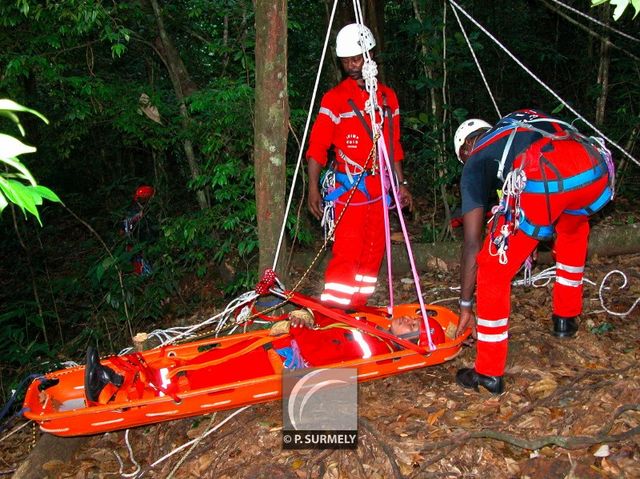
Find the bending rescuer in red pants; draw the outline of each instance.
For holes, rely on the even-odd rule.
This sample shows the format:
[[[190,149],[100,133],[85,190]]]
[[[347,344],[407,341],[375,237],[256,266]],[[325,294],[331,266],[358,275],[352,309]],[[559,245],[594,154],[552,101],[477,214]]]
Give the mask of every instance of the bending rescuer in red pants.
[[[373,142],[373,130],[366,106],[370,102],[362,72],[365,61],[363,54],[375,47],[375,40],[370,30],[363,25],[351,24],[341,29],[336,38],[336,52],[347,78],[325,94],[321,102],[320,110],[312,129],[307,153],[309,181],[308,208],[318,220],[324,217],[324,204],[319,185],[321,170],[328,164],[328,150],[332,148],[335,154],[335,189],[323,200],[335,202],[335,219],[340,219],[334,235],[333,255],[327,267],[321,302],[344,309],[353,309],[366,304],[368,298],[374,291],[383,254],[385,241],[383,202],[387,195],[382,189],[376,156],[371,157]],[[412,209],[412,200],[401,166],[404,155],[399,139],[400,130],[398,101],[394,90],[378,83],[376,99],[384,114],[383,136],[399,187],[401,205]],[[351,191],[357,183],[357,189],[351,197]],[[350,197],[349,203],[344,212],[345,204]],[[378,112],[376,121],[382,120]]]
[[[610,154],[600,139],[585,137],[570,125],[534,110],[520,110],[504,117],[493,127],[481,120],[468,120],[459,127],[454,138],[456,153],[464,165],[461,182],[464,240],[461,263],[460,333],[474,322],[473,295],[477,276],[477,355],[474,368],[464,368],[457,371],[456,380],[462,387],[478,389],[479,385],[496,394],[501,393],[508,346],[511,283],[514,276],[541,240],[555,239],[556,277],[553,292],[553,334],[558,337],[572,337],[579,329],[575,318],[582,312],[582,284],[589,233],[589,217],[608,203],[612,196],[613,165]],[[503,196],[489,225],[489,231],[483,243],[484,218],[493,192],[504,183]]]

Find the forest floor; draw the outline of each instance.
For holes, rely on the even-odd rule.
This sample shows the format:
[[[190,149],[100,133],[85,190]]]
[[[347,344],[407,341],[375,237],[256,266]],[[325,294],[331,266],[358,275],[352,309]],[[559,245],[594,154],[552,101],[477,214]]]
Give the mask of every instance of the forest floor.
[[[453,380],[457,368],[473,365],[474,347],[465,347],[459,356],[444,364],[359,385],[359,447],[355,450],[316,450],[288,451],[281,448],[282,411],[280,402],[255,405],[241,411],[193,447],[185,448],[151,468],[152,463],[189,441],[218,426],[232,411],[88,437],[71,461],[63,462],[54,458],[45,463],[39,477],[74,478],[134,477],[138,463],[145,478],[413,478],[640,478],[640,308],[636,307],[627,317],[606,314],[599,299],[599,286],[607,273],[615,269],[625,272],[629,284],[620,290],[620,277],[612,278],[603,293],[607,309],[625,313],[640,295],[640,254],[608,258],[594,257],[588,262],[585,277],[596,284],[585,284],[584,311],[576,338],[561,340],[550,335],[551,287],[514,287],[505,393],[499,396],[461,389]],[[435,259],[420,280],[427,301],[443,300],[443,306],[453,306],[458,282],[458,269]],[[24,461],[40,433],[29,425],[4,438],[1,444],[0,477],[8,477]],[[397,279],[396,302],[411,301],[415,296],[413,286]],[[389,293],[380,288],[371,304],[385,304]],[[319,285],[319,277],[310,281]]]

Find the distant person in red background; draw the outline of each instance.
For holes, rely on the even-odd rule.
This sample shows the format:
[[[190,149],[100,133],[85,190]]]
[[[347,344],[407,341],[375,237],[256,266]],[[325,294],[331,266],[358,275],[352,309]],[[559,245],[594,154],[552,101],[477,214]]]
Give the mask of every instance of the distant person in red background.
[[[151,242],[156,239],[157,232],[149,218],[148,213],[148,208],[149,202],[155,194],[155,190],[152,186],[146,185],[141,185],[136,190],[126,218],[122,221],[122,232],[128,241],[126,247],[127,251],[132,251],[135,244]],[[135,275],[144,276],[151,274],[151,266],[140,251],[133,255],[131,263]]]
[[[461,260],[461,285],[459,334],[475,324],[477,331],[477,355],[474,368],[464,368],[457,371],[456,380],[463,387],[477,389],[479,385],[496,394],[503,392],[503,377],[507,356],[511,285],[513,277],[541,240],[555,239],[556,277],[553,292],[553,335],[564,338],[574,336],[578,330],[577,317],[582,311],[582,285],[589,233],[589,216],[604,207],[612,197],[613,165],[610,154],[600,139],[584,137],[573,126],[535,110],[521,110],[505,116],[493,127],[481,119],[466,120],[458,129],[454,138],[454,146],[459,160],[464,163],[461,186],[464,239]],[[483,242],[485,215],[489,208],[489,199],[498,187],[503,190],[503,196],[489,225],[489,232]],[[477,321],[473,311],[476,282],[477,286]]]
[[[352,189],[360,177],[360,183],[336,229],[331,259],[326,270],[321,302],[344,309],[353,309],[365,304],[376,287],[378,273],[384,252],[385,233],[383,205],[387,195],[382,189],[378,170],[378,157],[369,158],[373,144],[373,130],[366,106],[369,98],[363,77],[364,53],[374,48],[376,43],[371,31],[365,26],[353,23],[342,28],[336,37],[336,53],[347,77],[323,96],[319,112],[312,129],[307,153],[309,181],[308,208],[317,219],[323,219],[325,204],[320,189],[320,174],[323,168],[328,166],[328,151],[333,148],[336,164],[332,167],[336,182],[331,201],[335,201],[335,219],[339,218]],[[383,136],[399,187],[401,207],[413,208],[413,200],[401,166],[404,154],[400,141],[400,115],[397,97],[393,89],[378,83],[377,100],[384,116]],[[380,111],[376,119],[380,122]]]

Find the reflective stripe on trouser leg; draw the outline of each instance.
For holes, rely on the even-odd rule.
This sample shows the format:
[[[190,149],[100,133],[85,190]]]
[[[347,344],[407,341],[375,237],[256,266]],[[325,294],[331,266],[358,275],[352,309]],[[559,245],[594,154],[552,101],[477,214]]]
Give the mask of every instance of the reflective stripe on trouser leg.
[[[583,280],[589,233],[589,226],[588,217],[562,214],[556,224],[556,239],[554,247],[556,255],[556,277],[553,289],[553,314],[564,317],[573,317],[579,315],[582,311]]]
[[[347,309],[352,309],[365,304],[373,289],[374,284],[368,282],[363,284],[355,279],[357,274],[363,277],[377,277],[378,272],[384,251],[384,223],[382,214],[382,201],[378,201],[358,206],[350,205],[342,216],[335,233],[335,240],[332,250],[332,256],[325,272],[325,288],[320,299],[325,303]],[[369,181],[370,177],[364,178],[367,183],[367,189],[372,198],[379,197],[379,180],[377,176],[372,178],[376,181]],[[360,190],[353,195],[352,203],[366,202],[367,198]],[[338,203],[335,211],[336,219],[340,217],[344,204]],[[329,285],[342,285],[353,289],[338,291]],[[339,200],[345,201],[350,193],[345,193]],[[366,288],[361,292],[360,287]]]
[[[351,298],[357,289],[355,286],[348,284],[333,282],[325,283],[323,292],[321,295],[321,301],[324,302],[334,303],[344,307],[351,305]]]
[[[478,373],[491,376],[503,376],[508,348],[508,319],[510,315],[510,309],[511,281],[525,260],[539,242],[521,233],[510,236],[507,264],[501,265],[497,256],[491,256],[488,251],[489,234],[486,238],[483,247],[477,258],[477,311],[478,323],[477,327],[478,339],[476,343],[477,353],[475,368]]]
[[[377,283],[377,277],[373,276],[368,276],[360,274],[356,274],[354,281],[355,286],[356,284],[357,293],[367,298],[374,293]]]

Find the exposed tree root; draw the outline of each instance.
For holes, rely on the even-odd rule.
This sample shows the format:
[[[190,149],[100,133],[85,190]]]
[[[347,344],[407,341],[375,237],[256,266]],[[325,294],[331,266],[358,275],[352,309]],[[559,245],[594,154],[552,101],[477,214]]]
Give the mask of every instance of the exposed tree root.
[[[640,411],[640,404],[627,404],[617,408],[609,422],[594,436],[570,436],[550,435],[532,439],[523,439],[508,433],[488,429],[461,433],[452,439],[431,443],[421,450],[424,452],[454,446],[459,446],[473,439],[494,439],[527,450],[537,450],[547,446],[555,445],[569,450],[580,449],[596,444],[617,442],[628,439],[640,433],[640,426],[634,427],[625,432],[611,435],[607,434],[612,428],[615,420],[623,413],[631,410]]]
[[[388,459],[391,466],[393,472],[394,478],[398,479],[402,479],[404,477],[397,463],[397,458],[391,447],[379,437],[379,435],[375,433],[375,429],[371,425],[368,420],[364,418],[359,418],[360,423],[369,434],[376,440],[383,450]]]

